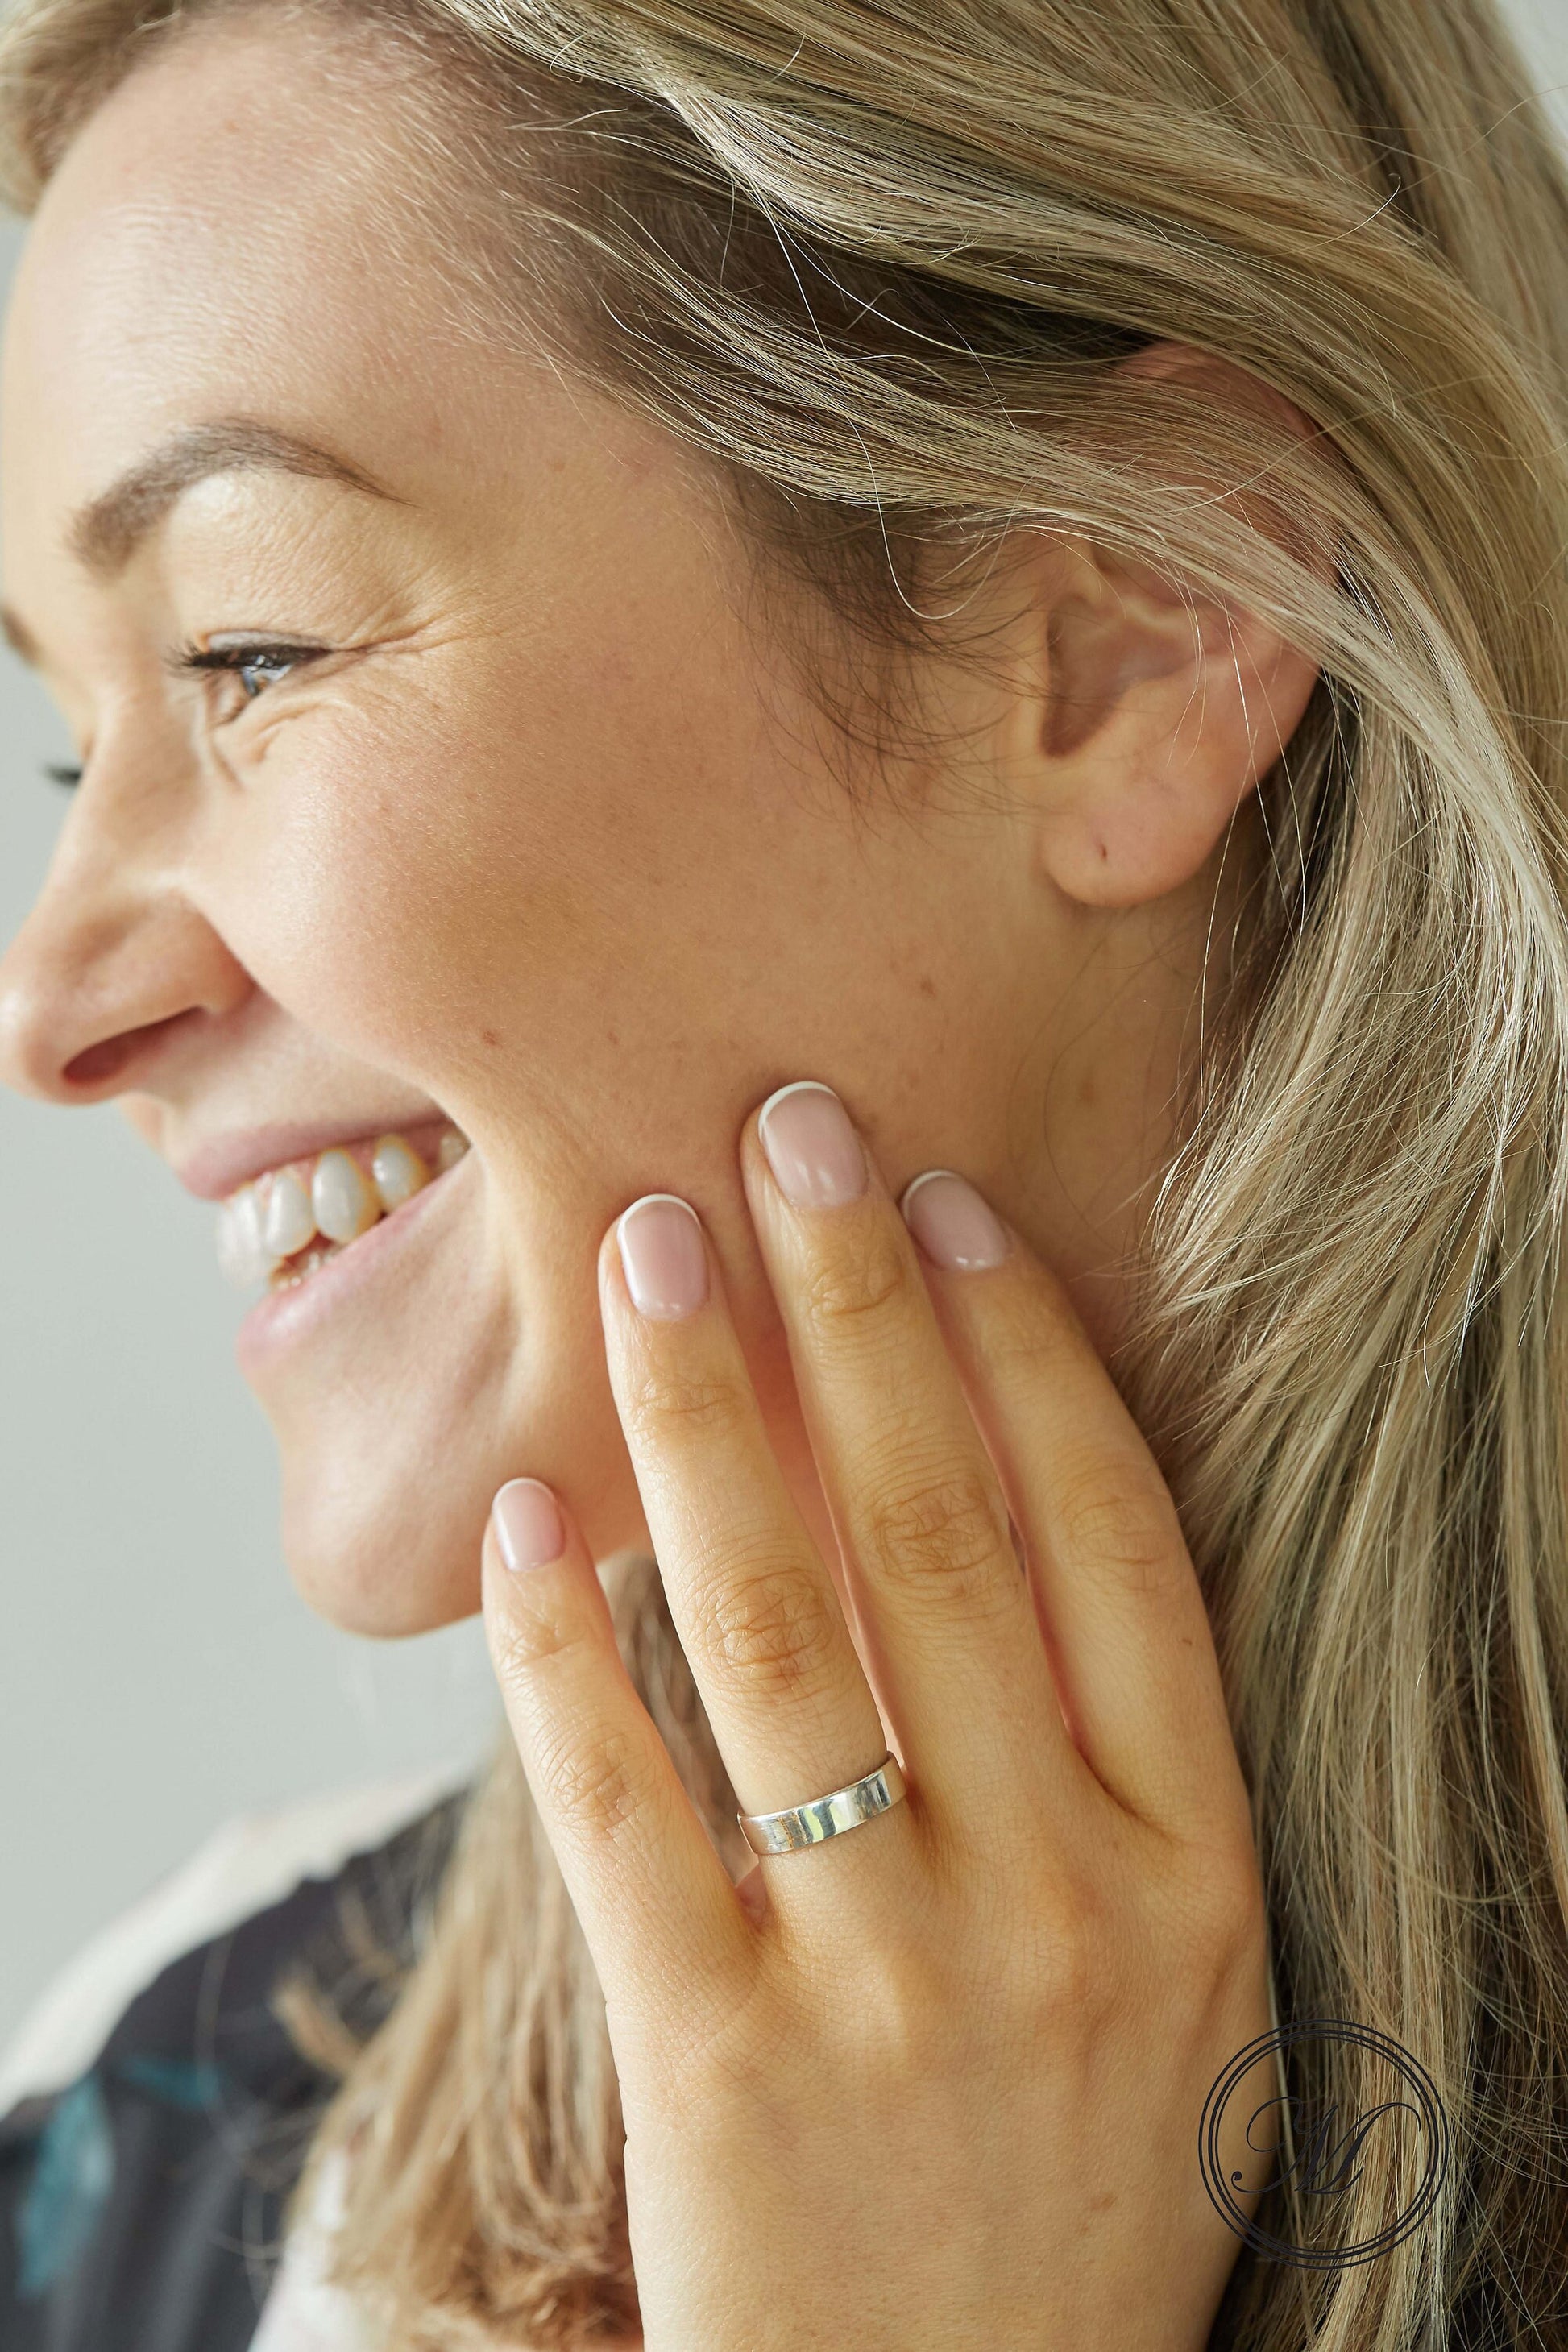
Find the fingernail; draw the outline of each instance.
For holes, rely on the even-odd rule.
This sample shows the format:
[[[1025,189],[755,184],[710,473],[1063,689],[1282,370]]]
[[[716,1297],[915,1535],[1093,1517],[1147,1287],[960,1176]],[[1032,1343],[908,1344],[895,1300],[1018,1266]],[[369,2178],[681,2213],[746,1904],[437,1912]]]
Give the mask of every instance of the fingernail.
[[[518,1478],[500,1487],[492,1503],[492,1519],[498,1548],[507,1569],[517,1574],[542,1568],[563,1555],[565,1536],[561,1512],[550,1487],[533,1478]]]
[[[622,1214],[616,1232],[627,1287],[635,1306],[644,1317],[661,1320],[680,1318],[703,1305],[708,1294],[708,1265],[700,1226],[695,1212],[677,1196],[656,1194],[642,1197]]]
[[[906,1189],[900,1202],[902,1213],[920,1246],[935,1264],[945,1270],[984,1271],[1003,1263],[1011,1247],[1006,1231],[984,1200],[963,1178],[947,1170],[932,1170],[917,1176]]]
[[[863,1195],[867,1182],[866,1159],[860,1141],[837,1094],[818,1082],[805,1081],[784,1087],[767,1099],[759,1115],[759,1133],[774,1179],[788,1201],[799,1208],[825,1208],[845,1204]]]

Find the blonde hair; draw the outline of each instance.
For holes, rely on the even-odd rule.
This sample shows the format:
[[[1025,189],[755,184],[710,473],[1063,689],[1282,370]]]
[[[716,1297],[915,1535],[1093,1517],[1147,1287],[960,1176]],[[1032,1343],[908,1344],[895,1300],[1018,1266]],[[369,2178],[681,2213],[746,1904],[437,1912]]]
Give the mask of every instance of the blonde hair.
[[[1267,1883],[1282,2016],[1346,2018],[1394,2036],[1427,2068],[1449,2113],[1455,2160],[1427,2227],[1374,2263],[1318,2271],[1239,2259],[1225,2323],[1254,2352],[1544,2340],[1568,2270],[1568,1597],[1559,1265],[1568,1175],[1568,930],[1563,902],[1568,713],[1568,191],[1521,68],[1487,0],[331,0],[331,13],[421,57],[447,153],[496,192],[479,276],[500,301],[554,306],[574,361],[720,466],[764,546],[866,637],[913,633],[921,558],[1020,529],[1074,533],[1276,620],[1324,671],[1306,722],[1260,795],[1269,845],[1227,1002],[1209,1009],[1182,1135],[1150,1215],[1136,1327],[1118,1370],[1176,1492],[1213,1617]],[[510,1750],[469,1806],[426,1947],[388,2021],[347,2066],[316,2153],[354,2141],[340,2263],[400,2347],[576,2347],[636,2328],[615,2079],[593,1970]],[[204,0],[25,0],[0,47],[1,143],[15,202],[30,206],[83,115]],[[729,1852],[731,1795],[648,1562],[611,1564],[626,1653],[715,1837]],[[1169,337],[1224,357],[1295,403],[1317,437],[1111,367],[1120,353]],[[1316,2106],[1364,2105],[1360,2051],[1298,2044],[1292,2086]],[[1371,2238],[1409,2191],[1374,2139],[1342,2226]]]

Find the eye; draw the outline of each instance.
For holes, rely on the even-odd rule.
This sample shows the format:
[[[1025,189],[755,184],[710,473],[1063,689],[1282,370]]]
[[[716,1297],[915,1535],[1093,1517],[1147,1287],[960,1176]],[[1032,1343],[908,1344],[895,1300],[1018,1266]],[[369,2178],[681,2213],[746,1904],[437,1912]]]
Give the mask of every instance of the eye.
[[[49,762],[45,765],[43,772],[47,781],[65,789],[74,789],[81,782],[83,768],[77,764]]]
[[[308,661],[321,657],[326,648],[300,643],[235,638],[228,640],[211,640],[206,646],[186,645],[174,658],[174,667],[183,674],[220,673],[236,677],[245,700],[251,701]]]
[[[236,662],[232,667],[247,698],[254,698],[268,685],[287,675],[295,665],[294,660],[274,650]]]

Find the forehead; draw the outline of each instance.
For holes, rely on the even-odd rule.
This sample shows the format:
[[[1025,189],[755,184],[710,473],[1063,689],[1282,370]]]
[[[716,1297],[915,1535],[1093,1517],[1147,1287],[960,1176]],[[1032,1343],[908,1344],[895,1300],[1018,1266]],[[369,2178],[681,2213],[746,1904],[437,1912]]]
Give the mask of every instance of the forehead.
[[[327,32],[247,16],[196,28],[143,64],[84,125],[50,184],[28,236],[6,326],[0,431],[4,443],[6,532],[79,503],[172,431],[216,414],[261,414],[287,425],[344,426],[380,446],[389,465],[416,464],[463,430],[464,384],[483,372],[482,342],[456,330],[449,256],[432,206],[411,202],[418,184],[412,116],[400,101],[397,67],[373,65]]]

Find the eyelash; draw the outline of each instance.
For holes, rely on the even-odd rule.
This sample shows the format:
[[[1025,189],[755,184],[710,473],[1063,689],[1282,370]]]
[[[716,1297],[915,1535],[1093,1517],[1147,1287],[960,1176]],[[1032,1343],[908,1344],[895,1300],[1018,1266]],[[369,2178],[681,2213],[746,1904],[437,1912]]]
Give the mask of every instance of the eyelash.
[[[321,656],[326,648],[300,643],[258,640],[239,640],[216,648],[186,644],[173,659],[172,666],[179,674],[224,673],[239,676],[247,700],[254,700],[265,689],[261,687],[251,688],[244,686],[244,672],[261,668],[268,661],[284,663],[286,671]]]
[[[301,643],[257,640],[238,640],[219,647],[204,647],[189,642],[170,658],[168,666],[178,675],[219,673],[239,676],[247,701],[254,700],[266,689],[262,687],[246,688],[243,672],[260,668],[268,661],[284,664],[284,673],[324,654],[326,648]],[[82,782],[82,766],[50,762],[43,772],[49,782],[66,789],[73,789]]]

